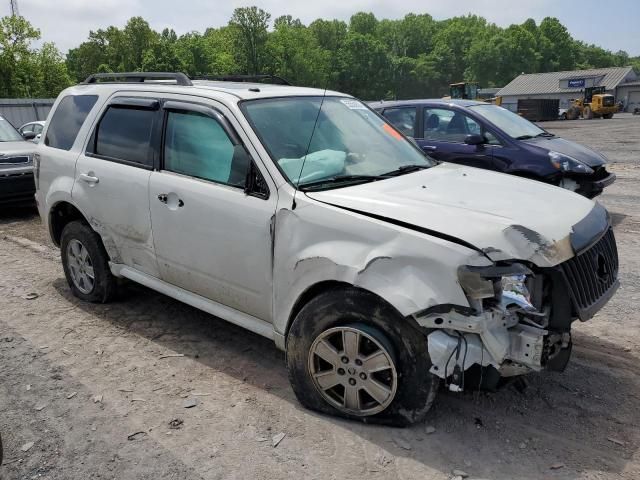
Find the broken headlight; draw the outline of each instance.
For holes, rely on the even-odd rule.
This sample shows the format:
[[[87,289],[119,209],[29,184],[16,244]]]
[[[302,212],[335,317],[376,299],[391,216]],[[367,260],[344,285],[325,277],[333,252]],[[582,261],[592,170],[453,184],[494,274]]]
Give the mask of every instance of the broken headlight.
[[[594,172],[590,167],[576,159],[568,155],[553,151],[549,151],[548,153],[551,164],[557,169],[564,172],[569,172],[585,174],[591,174]]]
[[[532,308],[530,301],[530,295],[526,283],[527,277],[533,273],[525,265],[514,263],[502,266],[496,265],[485,267],[466,266],[460,267],[458,274],[460,284],[468,298],[473,301],[492,298],[500,300],[504,305],[516,304],[524,308]]]

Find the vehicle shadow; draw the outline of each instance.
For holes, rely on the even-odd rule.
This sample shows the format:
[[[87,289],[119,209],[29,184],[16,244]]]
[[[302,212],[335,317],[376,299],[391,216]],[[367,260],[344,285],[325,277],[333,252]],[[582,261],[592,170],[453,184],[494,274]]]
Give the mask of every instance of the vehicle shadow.
[[[574,356],[564,374],[545,372],[528,376],[529,387],[522,392],[510,385],[495,393],[470,391],[460,395],[442,390],[425,424],[399,429],[351,422],[306,411],[297,402],[289,384],[283,355],[271,341],[141,286],[125,282],[119,299],[108,306],[83,303],[73,297],[64,279],[59,279],[53,284],[61,296],[90,315],[104,318],[115,326],[125,329],[193,359],[216,372],[220,372],[264,390],[290,403],[301,413],[356,435],[387,452],[390,458],[406,458],[447,474],[457,468],[473,474],[473,478],[490,478],[497,480],[556,478],[576,478],[588,470],[620,474],[634,455],[640,438],[637,407],[640,393],[636,358],[619,346],[589,335],[576,333]],[[426,426],[435,428],[435,432],[429,433]],[[128,314],[120,316],[118,310]]]
[[[38,211],[35,204],[28,204],[26,205],[12,206],[0,205],[0,225],[14,222],[27,220],[38,216]]]

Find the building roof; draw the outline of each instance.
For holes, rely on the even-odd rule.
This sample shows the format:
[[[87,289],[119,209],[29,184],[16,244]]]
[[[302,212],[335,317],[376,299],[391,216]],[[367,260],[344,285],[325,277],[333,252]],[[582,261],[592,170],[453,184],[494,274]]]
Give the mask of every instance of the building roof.
[[[618,86],[634,70],[630,67],[617,67],[597,69],[529,74],[523,74],[517,77],[499,91],[497,95],[502,96],[515,95],[551,94],[578,92],[584,88],[560,88],[560,80],[576,79],[605,76],[599,84],[604,85],[607,90],[611,90]]]

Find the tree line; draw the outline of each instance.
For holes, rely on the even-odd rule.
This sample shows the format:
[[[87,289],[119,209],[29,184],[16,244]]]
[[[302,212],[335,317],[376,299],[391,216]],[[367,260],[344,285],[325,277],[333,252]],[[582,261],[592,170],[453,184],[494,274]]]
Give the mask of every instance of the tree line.
[[[192,76],[266,73],[280,76],[297,85],[320,87],[347,92],[364,99],[410,98],[440,96],[447,92],[449,83],[465,80],[478,82],[481,87],[503,86],[521,73],[529,73],[632,65],[640,72],[640,57],[631,58],[625,51],[614,52],[574,39],[558,19],[547,17],[538,24],[532,19],[503,28],[473,14],[438,21],[428,14],[409,14],[399,20],[377,19],[373,13],[358,12],[349,21],[318,19],[307,25],[289,15],[272,19],[269,13],[256,7],[236,8],[227,26],[178,35],[170,28],[157,33],[142,17],[132,17],[122,29],[115,26],[90,32],[88,39],[63,56],[53,44],[46,43],[38,50],[30,45],[41,36],[23,17],[4,17],[0,22],[0,95],[7,97],[53,97],[63,88],[97,72],[140,71],[180,71]]]

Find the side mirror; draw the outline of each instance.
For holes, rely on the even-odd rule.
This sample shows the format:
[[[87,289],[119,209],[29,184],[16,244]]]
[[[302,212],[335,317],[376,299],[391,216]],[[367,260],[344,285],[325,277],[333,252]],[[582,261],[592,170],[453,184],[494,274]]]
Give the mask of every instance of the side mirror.
[[[464,143],[470,145],[477,145],[475,146],[481,145],[486,143],[486,139],[483,135],[479,134],[470,134],[465,137]]]
[[[35,139],[37,135],[35,132],[31,131],[26,131],[22,133],[22,137],[26,140],[31,140]]]

